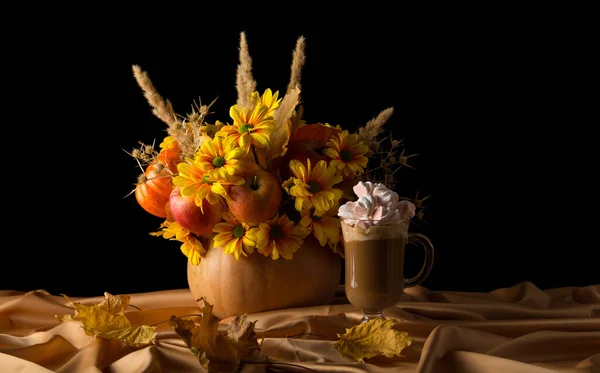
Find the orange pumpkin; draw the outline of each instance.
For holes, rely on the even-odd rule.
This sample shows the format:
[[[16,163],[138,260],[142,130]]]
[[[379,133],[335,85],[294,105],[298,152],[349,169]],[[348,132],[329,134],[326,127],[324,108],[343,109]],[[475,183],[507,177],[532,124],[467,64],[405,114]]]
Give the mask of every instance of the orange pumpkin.
[[[146,181],[138,183],[135,190],[136,199],[139,205],[147,212],[158,217],[167,218],[167,213],[166,206],[169,201],[171,192],[174,187],[171,176],[177,174],[177,164],[182,161],[179,149],[176,142],[171,142],[169,146],[162,149],[156,158],[146,169],[145,173]],[[154,168],[157,162],[163,163],[164,169],[157,173]]]
[[[178,172],[177,168],[177,164],[182,161],[178,146],[173,148],[166,148],[161,150],[157,157],[157,161],[160,162],[173,173],[175,174]]]
[[[145,174],[146,180],[137,184],[135,191],[135,196],[138,203],[145,211],[157,217],[166,218],[167,216],[166,206],[169,200],[170,194],[173,187],[171,174],[166,168],[157,173],[154,168],[155,163],[151,163],[147,168]]]
[[[246,257],[241,256],[237,261],[233,255],[224,253],[223,249],[213,246],[213,239],[207,240],[207,253],[198,266],[188,263],[187,273],[189,286],[194,299],[205,297],[208,302],[214,305],[213,312],[217,317],[221,318],[250,313],[287,308],[331,304],[340,281],[342,259],[327,247],[322,247],[312,235],[305,239],[304,243],[291,260],[279,259],[275,261],[256,252]]]

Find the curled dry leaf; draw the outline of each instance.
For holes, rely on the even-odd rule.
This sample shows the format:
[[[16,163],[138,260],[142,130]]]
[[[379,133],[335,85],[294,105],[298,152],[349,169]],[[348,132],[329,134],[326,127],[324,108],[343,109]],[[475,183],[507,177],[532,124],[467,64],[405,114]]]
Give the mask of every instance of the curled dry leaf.
[[[85,305],[78,302],[74,302],[65,295],[63,295],[71,304],[75,310],[74,315],[56,315],[57,319],[62,322],[75,321],[81,322],[83,329],[87,335],[108,339],[115,339],[120,341],[131,347],[140,348],[155,342],[156,338],[156,328],[152,326],[142,325],[133,327],[126,316],[125,312],[129,305],[129,301],[130,297],[125,295],[115,296],[105,292],[105,298],[102,302],[91,305]]]
[[[236,316],[232,322],[231,322],[227,331],[227,335],[229,339],[236,348],[238,352],[238,356],[240,359],[254,361],[263,361],[264,357],[261,355],[259,343],[254,329],[255,327],[255,322],[251,322],[247,320],[247,315]]]
[[[255,323],[248,321],[246,315],[238,316],[233,320],[229,326],[226,334],[218,332],[219,320],[212,313],[213,306],[202,297],[200,301],[202,315],[199,321],[188,320],[173,316],[169,319],[169,324],[184,341],[191,352],[197,356],[201,365],[210,372],[236,372],[244,362],[262,362],[267,360],[261,353],[254,329]]]
[[[402,356],[401,351],[412,343],[412,338],[408,336],[408,333],[394,329],[396,323],[394,320],[372,319],[367,322],[348,328],[344,334],[338,334],[338,341],[334,342],[334,346],[342,356],[349,357],[360,362],[364,362],[364,359],[382,355],[386,357]]]
[[[285,154],[287,150],[287,145],[291,135],[292,129],[292,123],[291,119],[294,113],[294,111],[299,102],[299,97],[300,91],[298,87],[293,87],[284,97],[280,105],[276,110],[274,114],[274,119],[276,123],[276,130],[271,136],[271,142],[269,146],[267,158],[269,162]]]

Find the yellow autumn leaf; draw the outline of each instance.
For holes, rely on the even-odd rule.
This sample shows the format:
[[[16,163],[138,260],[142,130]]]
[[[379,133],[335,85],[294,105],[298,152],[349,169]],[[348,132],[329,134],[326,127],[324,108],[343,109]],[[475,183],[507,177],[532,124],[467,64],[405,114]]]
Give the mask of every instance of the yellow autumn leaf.
[[[81,322],[84,332],[88,335],[108,339],[115,339],[135,348],[139,348],[155,342],[156,336],[156,328],[152,326],[141,325],[133,327],[125,315],[125,311],[129,305],[129,296],[114,296],[105,292],[105,298],[102,302],[91,305],[85,305],[78,302],[74,302],[65,295],[63,295],[71,304],[75,310],[74,315],[56,315],[57,319],[62,322],[75,321]]]
[[[394,329],[396,323],[394,320],[372,319],[367,322],[348,328],[344,334],[338,334],[338,341],[334,342],[334,346],[341,355],[348,357],[360,362],[364,362],[364,359],[382,355],[386,357],[401,356],[401,351],[412,343],[413,338],[409,337],[408,333]]]
[[[131,327],[122,329],[110,330],[99,333],[95,336],[107,339],[114,339],[119,340],[130,346],[138,348],[151,344],[155,341],[157,332],[155,327],[146,325],[142,325],[135,327]]]
[[[173,316],[169,319],[169,323],[178,335],[184,340],[190,351],[197,356],[201,365],[210,372],[237,372],[241,364],[247,361],[263,361],[254,328],[254,323],[246,321],[246,315],[236,317],[229,326],[227,334],[219,333],[219,319],[212,314],[213,305],[208,303],[204,298],[199,299],[202,316],[198,322]]]
[[[126,295],[120,295],[114,296],[106,292],[104,293],[105,299],[97,305],[98,307],[107,311],[112,314],[117,314],[126,312],[126,311],[129,306],[130,296]]]
[[[287,144],[290,138],[292,131],[292,121],[290,120],[299,101],[300,88],[296,87],[287,92],[279,106],[274,113],[274,119],[276,124],[276,128],[274,132],[271,136],[270,143],[267,153],[267,158],[268,162],[272,162],[276,158],[282,156],[287,150]]]

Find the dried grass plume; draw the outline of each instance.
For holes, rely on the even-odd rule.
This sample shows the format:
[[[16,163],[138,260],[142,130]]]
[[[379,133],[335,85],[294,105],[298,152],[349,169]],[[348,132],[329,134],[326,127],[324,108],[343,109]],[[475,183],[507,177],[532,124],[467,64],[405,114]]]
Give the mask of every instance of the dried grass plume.
[[[301,77],[301,71],[306,59],[305,54],[305,38],[302,36],[300,36],[297,41],[295,49],[293,53],[293,58],[291,68],[291,72],[290,81],[287,87],[286,93],[289,93],[292,89],[296,88],[301,89],[301,83],[300,85]]]
[[[133,70],[134,76],[151,106],[153,114],[163,121],[168,125],[167,131],[168,135],[173,137],[178,143],[181,159],[192,157],[208,136],[208,132],[214,131],[222,125],[210,125],[203,122],[209,113],[210,107],[214,104],[214,100],[208,105],[203,105],[201,102],[192,107],[192,112],[185,117],[175,113],[171,103],[169,101],[162,98],[153,85],[147,73],[141,69],[139,65],[133,65]],[[144,161],[148,164],[155,160],[157,154],[151,153],[148,149],[154,149],[154,145],[148,145],[142,144],[142,151],[128,153],[137,159],[136,154],[146,153],[154,155],[149,159]]]
[[[389,119],[393,113],[393,107],[390,107],[380,112],[376,117],[375,117],[368,121],[366,125],[360,128],[359,129],[358,133],[360,140],[372,150],[376,149],[377,143],[377,138],[383,131],[383,126]]]
[[[251,107],[251,94],[256,90],[256,82],[253,78],[252,73],[252,60],[249,53],[248,46],[245,33],[241,31],[240,38],[239,61],[236,77],[236,87],[238,96],[237,100],[237,104],[243,107]]]
[[[152,108],[152,113],[171,127],[176,125],[178,121],[170,101],[162,98],[152,83],[146,72],[141,69],[139,65],[132,65],[134,76],[138,84],[141,88],[147,100]]]

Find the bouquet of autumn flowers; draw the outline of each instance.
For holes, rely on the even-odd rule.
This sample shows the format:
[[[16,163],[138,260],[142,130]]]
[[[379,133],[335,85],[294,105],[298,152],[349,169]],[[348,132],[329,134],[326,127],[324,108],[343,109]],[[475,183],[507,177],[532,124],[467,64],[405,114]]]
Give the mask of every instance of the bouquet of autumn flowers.
[[[307,237],[313,235],[323,247],[343,255],[340,221],[337,216],[338,208],[344,200],[352,199],[352,187],[360,180],[380,181],[393,188],[394,172],[402,166],[408,166],[404,152],[397,154],[401,141],[391,140],[385,150],[379,137],[393,110],[389,107],[352,134],[341,126],[324,123],[307,123],[302,117],[303,111],[300,102],[300,73],[305,60],[303,36],[298,39],[293,55],[290,81],[284,95],[267,88],[260,94],[252,77],[252,64],[244,32],[240,39],[240,61],[238,66],[236,85],[238,96],[237,102],[229,108],[229,117],[223,121],[207,122],[211,105],[195,104],[191,113],[181,116],[175,113],[170,102],[159,95],[146,73],[137,65],[133,65],[133,73],[155,115],[168,125],[167,134],[156,150],[153,145],[143,145],[129,153],[136,159],[143,172],[139,177],[133,192],[139,205],[149,213],[165,220],[153,235],[181,242],[181,250],[193,265],[198,265],[208,248],[208,240],[238,260],[240,256],[261,255],[274,259],[291,259]]]

